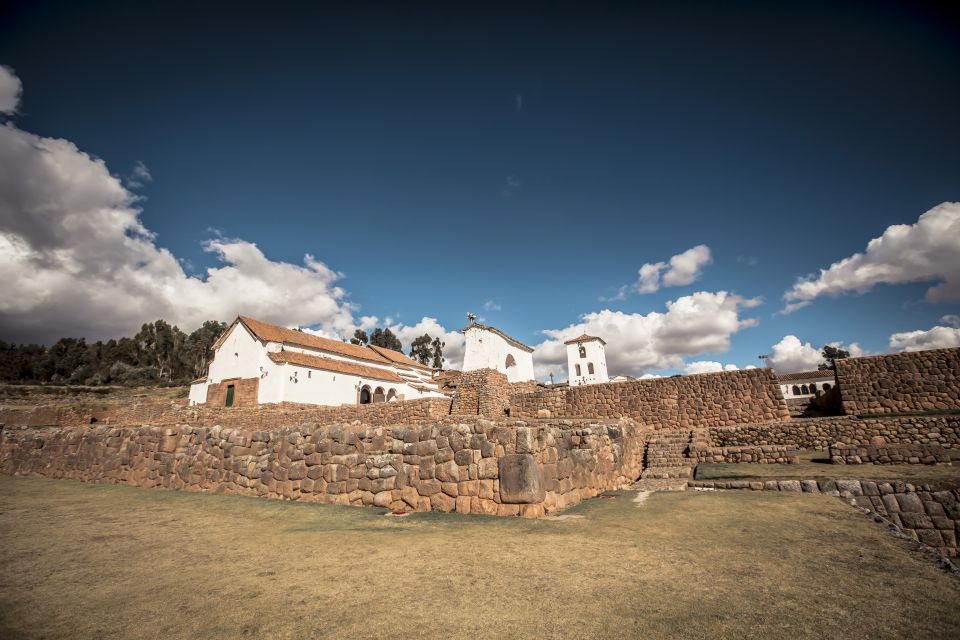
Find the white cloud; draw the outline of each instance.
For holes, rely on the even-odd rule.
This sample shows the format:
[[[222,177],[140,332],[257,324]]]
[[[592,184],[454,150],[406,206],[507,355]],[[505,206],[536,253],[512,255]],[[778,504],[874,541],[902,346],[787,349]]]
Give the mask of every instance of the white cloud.
[[[901,351],[916,351],[941,348],[960,347],[960,327],[953,326],[951,327],[939,325],[927,330],[918,330],[892,334],[889,340],[889,346],[892,350]]]
[[[423,317],[416,325],[397,324],[389,327],[391,331],[400,339],[404,346],[405,353],[409,351],[412,341],[425,334],[429,334],[433,339],[438,337],[446,344],[443,348],[444,368],[449,369],[460,369],[462,365],[465,343],[465,336],[457,330],[449,331],[439,323],[435,318]]]
[[[496,301],[491,299],[484,302],[482,306],[485,311],[501,311],[502,309],[501,305]]]
[[[712,263],[711,250],[705,245],[698,245],[682,253],[672,256],[667,262],[646,263],[639,268],[637,282],[630,286],[621,287],[616,296],[611,299],[618,300],[624,299],[630,290],[643,294],[656,292],[662,287],[689,285],[697,280],[701,274],[703,267]]]
[[[549,338],[537,346],[534,355],[536,376],[543,380],[551,370],[557,375],[558,380],[566,378],[566,351],[563,341],[584,333],[599,336],[607,342],[608,369],[612,376],[620,374],[638,376],[651,370],[684,368],[683,357],[706,353],[718,353],[730,350],[730,336],[741,329],[757,325],[756,319],[741,319],[742,310],[753,308],[762,302],[759,298],[748,299],[725,292],[708,292],[702,291],[667,302],[666,313],[630,314],[618,311],[604,310],[583,315],[579,322],[564,328],[543,331]]]
[[[838,349],[847,351],[851,357],[855,358],[870,355],[870,352],[864,349],[856,341],[846,346],[841,343],[842,342],[833,342],[827,343],[827,345]]]
[[[771,353],[768,358],[769,364],[777,371],[781,373],[815,370],[824,362],[820,350],[812,346],[809,342],[803,344],[796,336],[788,335],[771,348]]]
[[[684,368],[685,374],[694,374],[709,373],[727,371],[736,371],[740,368],[734,364],[725,364],[715,361],[695,361],[687,364]]]
[[[864,253],[857,253],[821,270],[819,275],[799,280],[784,296],[785,306],[782,313],[790,313],[809,304],[818,297],[826,294],[834,296],[849,292],[864,293],[879,284],[940,281],[927,291],[925,299],[931,303],[951,301],[960,301],[960,203],[945,202],[922,214],[914,225],[890,225],[880,237],[870,240]]]
[[[944,316],[939,320],[945,324],[952,327],[960,327],[960,315],[950,314]]]
[[[7,115],[13,115],[18,109],[22,88],[22,83],[11,68],[0,65],[0,113]]]
[[[10,123],[0,127],[0,278],[4,283],[4,295],[0,297],[0,330],[6,339],[46,341],[64,335],[104,338],[133,333],[141,323],[163,318],[189,331],[208,319],[229,320],[241,313],[278,323],[316,326],[331,335],[352,334],[354,307],[335,283],[341,276],[308,254],[301,265],[271,261],[253,242],[217,237],[205,243],[204,249],[217,257],[219,265],[206,270],[205,279],[188,276],[171,252],[157,245],[154,234],[144,227],[139,218],[138,197],[126,189],[101,160],[88,155],[66,140],[41,137],[21,130]]]
[[[136,189],[142,187],[146,182],[150,182],[153,180],[152,175],[147,166],[141,161],[137,161],[134,166],[130,176],[126,180],[126,186],[130,189]]]

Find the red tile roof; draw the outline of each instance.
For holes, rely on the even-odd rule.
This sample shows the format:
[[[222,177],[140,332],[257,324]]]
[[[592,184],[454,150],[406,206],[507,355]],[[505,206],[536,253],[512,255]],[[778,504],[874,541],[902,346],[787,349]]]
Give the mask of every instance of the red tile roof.
[[[257,338],[265,342],[274,342],[299,346],[333,353],[380,364],[387,364],[392,362],[374,350],[363,346],[333,339],[325,338],[301,331],[286,328],[247,317],[240,316],[214,345],[214,349],[218,349],[221,343],[237,323],[241,323]]]
[[[780,381],[793,381],[813,379],[831,379],[835,378],[833,370],[819,370],[817,371],[811,371],[780,374],[775,374]]]
[[[368,345],[368,348],[374,351],[378,354],[396,364],[423,370],[432,371],[428,366],[423,365],[400,352],[390,349],[373,345]]]
[[[288,363],[323,370],[341,373],[379,380],[403,383],[406,382],[390,370],[339,360],[290,351],[282,351],[278,353],[271,352],[267,355],[274,362],[279,364]]]

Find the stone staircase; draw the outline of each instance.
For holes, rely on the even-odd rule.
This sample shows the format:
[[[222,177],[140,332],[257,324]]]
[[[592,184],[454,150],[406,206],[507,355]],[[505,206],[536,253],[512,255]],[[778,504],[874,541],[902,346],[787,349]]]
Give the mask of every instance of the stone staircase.
[[[662,490],[685,490],[688,481],[693,479],[694,463],[686,456],[691,440],[692,434],[690,430],[653,433],[648,437],[645,451],[644,468],[640,480],[632,487],[639,490],[655,491]]]

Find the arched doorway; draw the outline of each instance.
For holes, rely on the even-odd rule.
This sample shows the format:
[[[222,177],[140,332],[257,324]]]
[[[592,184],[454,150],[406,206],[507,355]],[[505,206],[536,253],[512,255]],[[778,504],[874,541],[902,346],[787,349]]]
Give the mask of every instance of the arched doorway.
[[[388,403],[389,402],[395,400],[397,395],[396,389],[392,388],[388,391],[386,399]]]
[[[372,401],[372,397],[370,387],[365,385],[361,388],[359,398],[359,402],[361,405],[366,404],[370,404]]]
[[[373,394],[372,403],[381,403],[385,401],[385,393],[383,387],[377,387]]]

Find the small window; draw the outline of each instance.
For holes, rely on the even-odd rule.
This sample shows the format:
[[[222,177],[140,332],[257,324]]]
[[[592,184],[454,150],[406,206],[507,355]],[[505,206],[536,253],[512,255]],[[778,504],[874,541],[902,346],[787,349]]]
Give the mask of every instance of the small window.
[[[311,378],[312,376],[312,371],[310,370],[308,370],[308,378]]]
[[[592,362],[591,362],[589,363],[588,364],[588,374],[592,374],[591,375],[595,373],[594,368],[594,366]]]
[[[584,346],[580,344],[579,349],[579,354],[580,358],[586,358],[586,350]]]
[[[581,376],[581,368],[580,364],[576,364],[575,366],[576,374],[577,376]]]

